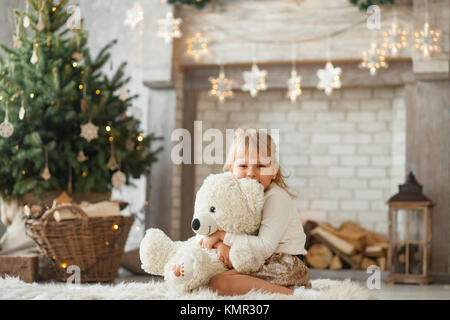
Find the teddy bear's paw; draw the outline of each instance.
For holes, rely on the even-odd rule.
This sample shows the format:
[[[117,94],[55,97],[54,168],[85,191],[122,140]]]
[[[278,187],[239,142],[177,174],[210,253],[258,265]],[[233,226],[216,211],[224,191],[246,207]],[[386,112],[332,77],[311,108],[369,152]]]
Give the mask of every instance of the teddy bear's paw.
[[[182,261],[177,263],[176,263],[172,266],[171,271],[171,278],[175,280],[183,282],[192,280],[193,275],[193,271],[192,264]]]

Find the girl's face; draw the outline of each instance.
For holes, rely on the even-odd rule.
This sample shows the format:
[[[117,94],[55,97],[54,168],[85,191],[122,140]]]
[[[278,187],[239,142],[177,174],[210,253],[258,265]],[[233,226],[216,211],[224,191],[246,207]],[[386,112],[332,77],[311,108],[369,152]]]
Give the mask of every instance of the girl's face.
[[[236,157],[234,163],[229,166],[231,173],[237,178],[250,178],[256,180],[263,185],[265,191],[276,176],[276,171],[269,160],[263,161],[258,157],[256,152],[252,154],[248,152],[244,153],[237,152]]]

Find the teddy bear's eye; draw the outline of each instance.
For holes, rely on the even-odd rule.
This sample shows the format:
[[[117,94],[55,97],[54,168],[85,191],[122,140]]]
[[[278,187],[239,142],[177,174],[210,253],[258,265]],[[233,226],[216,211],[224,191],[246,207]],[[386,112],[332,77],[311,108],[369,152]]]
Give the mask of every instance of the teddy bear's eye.
[[[213,206],[210,207],[210,212],[213,213],[215,213],[216,208]]]

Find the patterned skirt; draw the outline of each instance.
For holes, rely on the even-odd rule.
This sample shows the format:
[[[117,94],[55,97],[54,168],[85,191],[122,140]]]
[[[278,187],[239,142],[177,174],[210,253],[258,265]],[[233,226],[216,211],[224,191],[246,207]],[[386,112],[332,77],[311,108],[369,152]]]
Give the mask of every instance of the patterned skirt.
[[[305,286],[305,288],[311,288],[310,277],[310,271],[306,265],[299,257],[284,253],[275,253],[268,258],[258,271],[248,274],[248,275],[259,278],[272,283],[292,289],[299,286]]]

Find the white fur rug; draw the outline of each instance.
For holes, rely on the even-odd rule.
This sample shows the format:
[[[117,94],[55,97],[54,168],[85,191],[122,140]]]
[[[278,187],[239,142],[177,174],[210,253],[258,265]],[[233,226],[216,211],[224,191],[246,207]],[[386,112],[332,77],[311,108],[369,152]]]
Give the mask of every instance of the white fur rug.
[[[363,300],[374,299],[369,290],[348,279],[341,281],[326,279],[319,279],[311,281],[313,288],[319,292],[314,298],[307,294],[303,296],[296,296],[265,293],[257,291],[253,291],[244,295],[228,297],[221,297],[216,294],[207,288],[202,288],[188,294],[172,291],[162,281],[152,280],[147,283],[137,282],[124,282],[110,285],[102,284],[82,284],[78,286],[69,286],[64,283],[26,283],[17,278],[7,277],[4,279],[0,277],[0,300],[111,300],[309,300],[313,299],[322,300]]]

